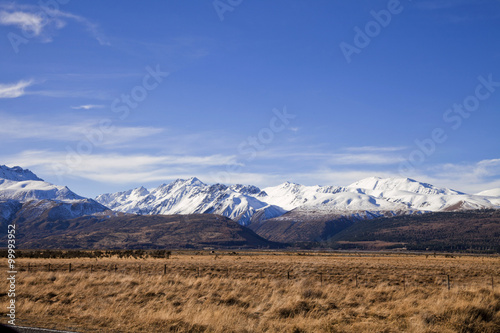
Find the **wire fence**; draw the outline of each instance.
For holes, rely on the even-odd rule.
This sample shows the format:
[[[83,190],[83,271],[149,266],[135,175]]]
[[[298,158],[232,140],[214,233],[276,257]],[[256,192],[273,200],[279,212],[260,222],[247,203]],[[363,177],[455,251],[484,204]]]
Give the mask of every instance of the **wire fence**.
[[[398,286],[404,289],[417,286],[434,285],[448,289],[474,286],[490,288],[494,291],[499,279],[498,274],[476,273],[472,276],[458,273],[419,273],[412,271],[404,271],[399,269],[392,272],[386,272],[382,270],[370,270],[352,267],[349,272],[331,271],[327,269],[319,269],[309,270],[278,267],[257,269],[253,268],[214,266],[201,265],[175,266],[168,264],[153,264],[147,265],[124,263],[71,263],[51,263],[37,264],[29,263],[17,266],[17,271],[29,274],[42,272],[53,273],[72,273],[81,272],[90,274],[101,273],[133,275],[135,274],[151,276],[163,275],[167,276],[173,274],[184,277],[205,278],[260,279],[288,280],[293,281],[307,279],[317,282],[321,285],[334,284],[373,288],[383,283],[389,286]]]

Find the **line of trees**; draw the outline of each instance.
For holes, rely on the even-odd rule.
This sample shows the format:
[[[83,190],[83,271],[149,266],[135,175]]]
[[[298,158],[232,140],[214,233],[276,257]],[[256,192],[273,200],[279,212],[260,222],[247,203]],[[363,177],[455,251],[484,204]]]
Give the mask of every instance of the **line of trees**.
[[[162,258],[169,259],[172,251],[164,249],[154,250],[131,249],[129,250],[20,250],[16,251],[16,258],[44,258],[48,259],[81,258],[104,258],[108,257],[129,258]],[[8,257],[7,249],[2,249],[0,252],[0,257]]]

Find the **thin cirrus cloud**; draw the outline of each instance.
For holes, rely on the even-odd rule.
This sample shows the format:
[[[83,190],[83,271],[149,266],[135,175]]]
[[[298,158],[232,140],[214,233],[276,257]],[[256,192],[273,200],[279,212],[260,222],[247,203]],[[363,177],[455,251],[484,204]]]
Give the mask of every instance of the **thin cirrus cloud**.
[[[72,142],[84,140],[88,137],[92,137],[98,141],[99,145],[108,147],[134,141],[138,139],[152,136],[163,132],[164,128],[144,127],[139,126],[133,127],[118,126],[113,124],[106,124],[106,131],[99,120],[88,120],[84,122],[76,122],[69,124],[55,124],[47,122],[34,120],[27,118],[18,118],[9,116],[4,114],[0,114],[0,120],[2,124],[0,128],[0,138],[4,141],[20,139],[30,139],[52,141],[61,141]]]
[[[420,181],[423,181],[437,186],[450,188],[467,193],[474,193],[495,188],[500,188],[500,180],[497,179],[500,175],[500,159],[489,159],[475,162],[463,163],[448,163],[435,165],[417,170],[410,174],[404,175]]]
[[[363,146],[359,147],[348,147],[343,150],[354,152],[392,152],[404,150],[408,147],[398,146],[390,146],[386,147],[382,146]]]
[[[490,189],[500,188],[500,181],[497,180],[500,173],[500,159],[490,159],[464,164],[450,164],[450,163],[438,165],[403,176],[396,171],[386,170],[382,171],[368,166],[355,169],[340,170],[335,168],[319,168],[313,172],[292,174],[288,177],[300,183],[310,184],[333,185],[339,185],[344,186],[364,178],[376,176],[383,178],[392,178],[409,177],[418,181],[427,182],[439,187],[445,187],[471,194]]]
[[[26,93],[25,89],[30,86],[34,83],[34,80],[22,80],[16,83],[6,84],[0,84],[0,98],[17,98],[22,96],[26,94]]]
[[[86,104],[88,105],[73,106],[70,108],[77,110],[85,110],[96,109],[100,109],[105,107],[106,106],[102,105]]]
[[[52,98],[87,98],[97,100],[108,100],[112,97],[108,92],[100,90],[70,90],[67,89],[63,90],[39,90],[27,92],[26,94],[37,96],[47,97]]]
[[[218,154],[202,156],[184,155],[161,155],[135,154],[94,154],[84,155],[77,159],[67,154],[69,152],[40,150],[27,150],[13,156],[7,156],[2,159],[11,165],[21,165],[35,169],[42,174],[57,176],[70,176],[108,183],[138,183],[178,178],[204,174],[207,168],[236,163],[235,156]]]
[[[400,163],[405,161],[405,157],[386,154],[366,153],[360,154],[332,154],[330,161],[330,164],[345,165],[387,165]]]
[[[390,165],[400,163],[406,160],[395,152],[406,148],[400,147],[360,147],[352,148],[352,152],[345,153],[335,152],[330,153],[316,152],[307,147],[300,150],[293,149],[296,151],[281,151],[269,150],[265,152],[261,152],[256,156],[266,159],[287,158],[295,160],[312,160],[330,165],[350,165],[354,166],[365,165]]]
[[[473,163],[467,163],[455,164],[449,163],[431,168],[439,177],[443,178],[447,178],[451,177],[453,178],[464,177],[472,179],[479,181],[482,179],[487,179],[491,177],[495,177],[495,178],[500,176],[500,159],[486,159],[488,160],[483,160]]]
[[[53,9],[46,5],[38,5],[0,4],[0,25],[9,26],[14,26],[20,29],[26,38],[38,38],[43,42],[52,42],[52,31],[64,28],[70,22],[75,22],[79,24],[98,41],[100,45],[110,45],[105,36],[99,31],[98,25],[90,21],[83,17],[57,9]]]
[[[33,168],[42,175],[61,176],[63,184],[65,175],[104,183],[143,184],[147,182],[162,182],[178,178],[188,178],[195,175],[205,182],[241,183],[262,186],[276,185],[287,180],[308,185],[338,185],[345,186],[364,178],[373,176],[386,177],[403,177],[395,172],[382,171],[368,168],[341,170],[329,168],[319,167],[306,173],[264,173],[253,170],[230,173],[229,177],[219,178],[217,170],[223,170],[226,165],[239,165],[236,155],[223,155],[219,154],[207,155],[154,155],[142,153],[128,154],[107,153],[83,155],[80,160],[69,156],[67,151],[27,150],[17,154],[1,157],[6,164]],[[448,187],[468,193],[474,193],[484,190],[500,187],[500,182],[488,180],[490,176],[500,174],[500,159],[491,159],[465,165],[444,164],[411,176],[415,180],[424,181],[442,187]]]
[[[105,100],[109,99],[110,97],[108,93],[104,91],[90,90],[32,90],[34,89],[28,90],[26,89],[36,83],[39,84],[40,80],[28,79],[29,80],[23,80],[13,83],[0,83],[0,99],[13,98],[21,97],[26,95],[47,97],[54,98],[89,98]],[[74,109],[84,109],[86,110],[94,108],[103,108],[103,105],[93,105],[89,104],[87,105],[83,105],[72,107]]]

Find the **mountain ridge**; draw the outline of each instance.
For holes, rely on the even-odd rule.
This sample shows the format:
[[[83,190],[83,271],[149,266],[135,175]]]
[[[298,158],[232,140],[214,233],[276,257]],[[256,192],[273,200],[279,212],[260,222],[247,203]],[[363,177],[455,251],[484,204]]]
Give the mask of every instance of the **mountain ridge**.
[[[2,164],[0,167],[0,224],[4,224],[12,221],[27,221],[36,219],[43,215],[50,220],[74,218],[86,215],[90,215],[106,211],[109,209],[92,199],[86,198],[78,195],[65,186],[59,186],[46,182],[29,170],[16,166],[11,168]]]
[[[149,189],[142,186],[125,191],[100,195],[95,200],[79,196],[67,187],[54,185],[44,181],[29,170],[16,167],[1,166],[2,175],[7,178],[0,178],[0,224],[4,230],[7,223],[19,223],[28,246],[97,247],[102,246],[109,247],[189,246],[189,238],[199,246],[272,246],[255,237],[254,233],[267,241],[285,243],[323,242],[332,239],[342,242],[347,241],[354,230],[372,230],[370,223],[379,223],[380,219],[398,217],[403,226],[422,220],[412,215],[423,215],[428,213],[453,214],[457,212],[479,212],[470,216],[481,218],[481,211],[492,209],[500,214],[500,196],[495,196],[496,190],[483,192],[487,195],[476,195],[438,187],[407,178],[391,178],[369,177],[345,186],[309,186],[288,182],[261,189],[253,185],[242,185],[206,184],[196,177],[180,179]],[[497,217],[493,218],[491,227],[477,219],[474,227],[454,226],[452,221],[454,215],[440,215],[446,222],[445,234],[455,235],[451,229],[459,227],[463,230],[473,230],[476,226],[486,233],[496,230]],[[437,223],[426,229],[418,229],[423,240]],[[484,245],[497,234],[492,234],[482,240]],[[126,230],[137,236],[137,241],[132,241]],[[389,238],[397,242],[398,229]],[[365,241],[377,241],[378,233]],[[331,237],[341,233],[346,240]],[[454,236],[453,244],[460,244],[459,239]],[[156,235],[161,235],[162,241],[158,244]],[[389,225],[393,222],[382,222]]]
[[[3,179],[15,181],[24,181],[29,180],[40,181],[44,181],[28,169],[24,169],[19,166],[9,167],[5,165],[0,165],[0,178]]]
[[[307,186],[287,181],[278,185],[261,189],[253,185],[229,185],[217,184],[207,185],[194,176],[188,179],[178,179],[168,184],[163,184],[150,190],[140,187],[122,192],[104,194],[96,197],[96,201],[112,209],[127,213],[152,214],[192,214],[215,213],[231,218],[244,225],[276,218],[292,211],[305,213],[312,210],[331,216],[351,217],[356,219],[430,212],[476,209],[500,209],[500,197],[479,196],[420,182],[409,178],[391,178],[369,177],[345,186]]]

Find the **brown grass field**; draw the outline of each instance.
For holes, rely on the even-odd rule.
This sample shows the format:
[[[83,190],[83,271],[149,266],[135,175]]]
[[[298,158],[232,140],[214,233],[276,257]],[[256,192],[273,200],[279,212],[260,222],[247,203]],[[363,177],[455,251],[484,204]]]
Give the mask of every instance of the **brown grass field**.
[[[189,252],[173,252],[171,259],[134,258],[120,259],[116,257],[99,259],[19,259],[16,290],[17,325],[75,330],[81,332],[492,332],[500,332],[500,257],[391,254],[333,253],[239,252],[219,251]],[[1,292],[2,324],[7,322],[7,293]],[[2,278],[5,282],[7,259],[2,262]]]

